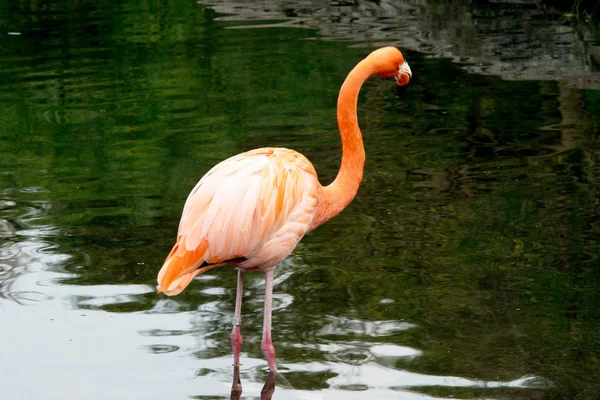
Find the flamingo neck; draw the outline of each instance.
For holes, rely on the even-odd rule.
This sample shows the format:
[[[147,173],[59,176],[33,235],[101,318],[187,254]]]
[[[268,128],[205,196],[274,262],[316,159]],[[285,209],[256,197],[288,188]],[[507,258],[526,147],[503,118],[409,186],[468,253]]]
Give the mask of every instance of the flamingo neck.
[[[365,80],[374,72],[372,64],[368,59],[364,59],[349,73],[340,90],[337,106],[337,117],[342,145],[342,159],[340,169],[334,181],[323,189],[322,195],[313,224],[313,228],[325,222],[340,213],[355,197],[362,179],[365,159],[365,154],[361,132],[358,124],[357,111],[358,94]]]

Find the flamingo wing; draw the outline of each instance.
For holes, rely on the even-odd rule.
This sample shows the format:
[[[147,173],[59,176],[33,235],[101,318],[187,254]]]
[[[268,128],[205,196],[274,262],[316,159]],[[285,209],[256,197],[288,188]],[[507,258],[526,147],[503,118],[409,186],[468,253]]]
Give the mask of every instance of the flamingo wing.
[[[187,198],[180,222],[177,241],[158,274],[158,291],[171,295],[179,294],[195,276],[215,266],[224,264],[231,260],[237,260],[236,265],[241,268],[257,267],[264,269],[273,268],[288,255],[307,231],[314,216],[317,199],[318,181],[312,164],[302,155],[292,150],[276,148],[263,148],[236,155],[216,165],[200,180]]]

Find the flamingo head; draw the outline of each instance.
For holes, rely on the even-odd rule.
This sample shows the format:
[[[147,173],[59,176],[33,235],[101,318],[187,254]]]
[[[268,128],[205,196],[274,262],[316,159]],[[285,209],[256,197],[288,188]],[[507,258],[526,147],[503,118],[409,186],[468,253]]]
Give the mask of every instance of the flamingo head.
[[[395,78],[397,82],[398,86],[407,86],[412,78],[412,72],[408,64],[404,59],[403,55],[397,48],[390,46],[374,50],[367,58],[373,66],[375,73],[384,78]]]

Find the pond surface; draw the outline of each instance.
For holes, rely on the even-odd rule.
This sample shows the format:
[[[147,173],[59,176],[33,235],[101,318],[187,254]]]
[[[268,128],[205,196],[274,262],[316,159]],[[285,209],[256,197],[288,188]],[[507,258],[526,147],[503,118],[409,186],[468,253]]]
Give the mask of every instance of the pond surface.
[[[229,338],[234,305],[236,271],[222,267],[199,277],[178,297],[155,294],[156,274],[173,243],[185,198],[200,177],[213,165],[230,156],[259,146],[293,147],[312,160],[324,185],[338,172],[340,147],[335,115],[337,91],[350,69],[376,46],[389,42],[402,48],[416,78],[405,97],[397,98],[393,81],[370,79],[361,92],[358,111],[367,153],[365,179],[355,200],[343,213],[304,238],[293,254],[276,271],[273,339],[281,371],[272,399],[594,399],[600,397],[600,143],[596,137],[600,115],[598,31],[593,24],[574,25],[531,1],[524,5],[450,6],[424,2],[406,8],[389,3],[258,2],[249,5],[232,2],[77,2],[15,2],[0,9],[0,397],[10,399],[229,398],[233,370]],[[269,373],[260,349],[264,274],[247,273],[243,308],[242,399],[258,398]]]

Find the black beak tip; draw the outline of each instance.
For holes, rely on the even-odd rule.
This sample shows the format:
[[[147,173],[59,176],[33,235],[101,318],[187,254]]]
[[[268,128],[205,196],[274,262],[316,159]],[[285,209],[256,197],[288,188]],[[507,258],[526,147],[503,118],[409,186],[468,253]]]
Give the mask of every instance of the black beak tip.
[[[398,85],[397,84],[396,91],[396,95],[400,98],[402,98],[406,96],[406,93],[410,85],[408,84],[400,86]]]

